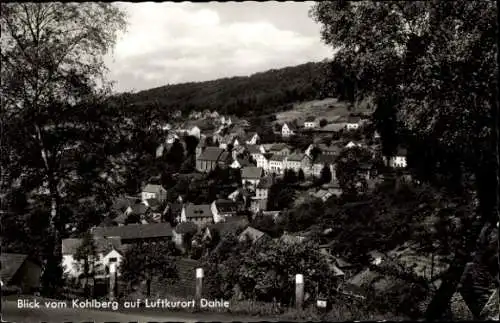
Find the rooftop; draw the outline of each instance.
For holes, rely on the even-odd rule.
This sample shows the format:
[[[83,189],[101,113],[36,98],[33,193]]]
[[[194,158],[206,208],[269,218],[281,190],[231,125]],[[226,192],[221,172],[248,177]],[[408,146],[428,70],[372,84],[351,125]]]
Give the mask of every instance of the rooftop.
[[[249,167],[244,167],[242,170],[241,176],[242,178],[251,179],[259,179],[262,177],[263,173],[263,169],[259,167],[251,166],[247,166]]]
[[[155,223],[153,224],[131,224],[122,226],[112,227],[98,227],[94,228],[93,232],[94,236],[99,237],[119,237],[123,240],[140,239],[156,238],[165,237],[172,237],[172,227],[167,223]]]

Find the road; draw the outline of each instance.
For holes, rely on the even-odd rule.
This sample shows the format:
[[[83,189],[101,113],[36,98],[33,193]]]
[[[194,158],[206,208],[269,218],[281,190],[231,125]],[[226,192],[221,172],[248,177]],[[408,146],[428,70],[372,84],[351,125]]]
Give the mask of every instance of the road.
[[[135,313],[124,313],[99,310],[86,310],[69,308],[63,309],[52,309],[46,308],[36,309],[18,308],[16,302],[12,300],[8,300],[2,303],[3,313],[3,320],[14,323],[39,323],[43,322],[52,323],[79,322],[94,322],[98,323],[111,322],[136,322],[140,323],[149,322],[194,322],[201,321],[230,322],[235,321],[258,322],[263,320],[263,318],[251,317],[238,317],[228,314],[206,313],[182,313],[177,312],[155,313],[147,313],[143,314]]]

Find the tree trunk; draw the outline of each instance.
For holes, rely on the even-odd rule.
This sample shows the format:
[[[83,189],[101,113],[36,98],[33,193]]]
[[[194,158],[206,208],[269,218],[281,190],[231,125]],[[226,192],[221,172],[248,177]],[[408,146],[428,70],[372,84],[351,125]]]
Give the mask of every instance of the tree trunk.
[[[147,297],[150,297],[151,295],[151,279],[147,279],[147,283],[146,281],[147,287]]]
[[[473,257],[477,262],[481,258],[482,252],[485,248],[485,244],[492,225],[496,225],[498,214],[496,210],[497,197],[494,196],[495,192],[493,185],[496,181],[496,177],[491,175],[494,171],[495,165],[491,163],[494,159],[488,159],[478,170],[476,174],[476,181],[479,201],[478,216],[468,232],[464,238],[464,248],[457,249],[457,254],[452,264],[443,278],[443,282],[437,291],[428,307],[425,314],[426,320],[433,321],[442,319],[443,316],[450,303],[452,296],[456,292],[467,263],[473,261]]]

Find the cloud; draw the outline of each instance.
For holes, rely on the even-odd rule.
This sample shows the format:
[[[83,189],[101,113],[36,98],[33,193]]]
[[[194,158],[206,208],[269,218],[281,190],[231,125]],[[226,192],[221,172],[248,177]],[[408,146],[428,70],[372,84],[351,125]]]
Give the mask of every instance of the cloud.
[[[115,89],[119,91],[130,90],[140,90],[175,83],[198,81],[241,75],[247,75],[265,70],[320,60],[331,56],[332,51],[320,42],[319,27],[317,34],[302,32],[299,26],[293,29],[278,27],[273,23],[275,15],[262,16],[254,15],[248,19],[239,19],[235,17],[229,20],[219,14],[217,7],[211,7],[206,4],[186,3],[152,3],[117,3],[128,13],[129,25],[127,32],[119,37],[114,52],[114,58],[107,57],[106,61],[111,71],[109,77],[117,82]],[[232,9],[241,11],[245,3],[225,3],[217,4],[225,9],[224,14],[229,15]],[[257,6],[253,5],[249,10],[265,10],[266,2]],[[299,15],[307,15],[307,6],[297,11]],[[280,6],[286,6],[290,3],[281,3]]]

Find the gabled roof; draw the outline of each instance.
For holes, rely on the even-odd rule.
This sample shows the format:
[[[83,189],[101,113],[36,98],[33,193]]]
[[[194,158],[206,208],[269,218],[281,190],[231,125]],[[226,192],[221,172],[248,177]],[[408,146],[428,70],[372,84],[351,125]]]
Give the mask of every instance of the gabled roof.
[[[289,149],[291,148],[285,143],[275,143],[268,149],[271,151],[280,151],[288,148]]]
[[[165,189],[160,185],[154,184],[147,184],[143,190],[143,192],[154,193],[158,193]]]
[[[350,123],[356,123],[360,122],[361,118],[357,116],[348,116],[347,118],[347,122]]]
[[[285,123],[284,122],[283,127],[286,125],[289,129],[293,131],[297,130],[297,127],[291,123]]]
[[[0,253],[1,269],[1,278],[4,283],[7,284],[11,281],[19,269],[28,258],[28,255],[24,254],[6,253]]]
[[[254,154],[261,153],[261,152],[258,145],[249,145],[248,144],[247,149],[250,154]]]
[[[218,161],[220,157],[224,151],[223,149],[216,147],[206,147],[202,154],[198,157],[199,160],[216,161]]]
[[[215,203],[216,207],[219,212],[233,212],[237,211],[238,207],[237,203],[234,202],[234,201],[226,199],[219,199],[215,201]]]
[[[243,240],[248,239],[253,243],[265,236],[265,233],[252,227],[247,227],[239,236],[239,241],[245,241]]]
[[[286,158],[286,156],[275,154],[273,154],[270,158],[269,160],[272,161],[277,161],[281,162],[285,160]]]
[[[172,227],[167,223],[156,223],[152,224],[131,224],[122,226],[112,227],[97,227],[93,229],[93,234],[97,237],[120,237],[123,242],[123,240],[138,239],[146,239],[151,238],[172,237]]]
[[[332,145],[328,146],[324,144],[320,144],[316,147],[319,149],[323,152],[327,152],[340,153],[342,149],[343,148],[336,145]]]
[[[240,158],[236,158],[236,160],[241,167],[244,167],[252,165],[247,159]]]
[[[262,177],[263,173],[263,169],[259,167],[251,166],[247,166],[242,169],[241,176],[242,178],[251,179],[259,179]]]
[[[94,244],[96,248],[96,253],[102,253],[106,254],[113,250],[121,251],[122,246],[120,237],[110,237],[108,238],[94,238]],[[68,239],[62,239],[62,255],[74,255],[84,240],[80,238],[70,238]]]
[[[396,154],[396,156],[407,156],[407,149],[402,147],[398,147]]]
[[[305,121],[306,122],[313,122],[317,119],[313,116],[310,116],[306,118]]]
[[[251,132],[247,134],[245,138],[246,142],[247,141],[251,140],[256,134],[259,137],[258,133],[254,132]]]
[[[307,155],[302,153],[295,153],[288,156],[287,160],[290,161],[295,161],[299,162],[303,160],[303,159],[307,157]]]
[[[314,162],[315,165],[322,164],[320,165],[329,164],[334,164],[336,160],[336,157],[333,155],[328,155],[322,154],[318,156]]]
[[[185,214],[187,219],[192,218],[209,217],[213,217],[212,210],[211,212],[211,207],[209,204],[205,204],[197,205],[189,203],[189,204],[185,205]]]

